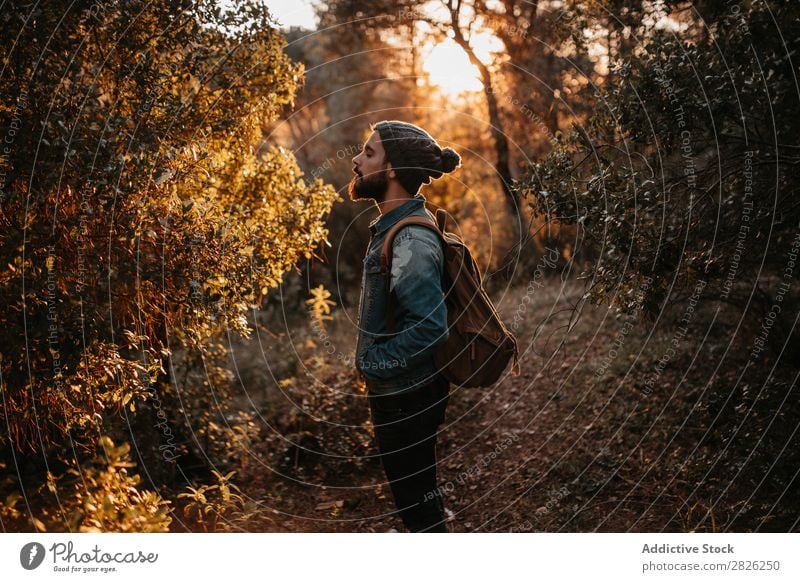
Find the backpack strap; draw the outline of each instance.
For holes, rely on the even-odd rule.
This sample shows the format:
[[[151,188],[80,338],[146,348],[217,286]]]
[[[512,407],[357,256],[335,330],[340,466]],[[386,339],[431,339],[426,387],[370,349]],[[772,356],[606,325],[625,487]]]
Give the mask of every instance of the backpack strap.
[[[443,233],[445,232],[447,213],[445,209],[439,208],[436,212],[436,220],[439,231]]]
[[[438,209],[436,215],[436,225],[428,219],[420,216],[414,216],[403,218],[390,228],[385,238],[382,246],[380,259],[381,267],[381,272],[385,278],[387,298],[387,331],[390,335],[395,333],[394,303],[391,299],[390,285],[391,279],[391,266],[393,251],[393,242],[396,235],[402,228],[412,225],[417,225],[425,227],[436,233],[444,244],[443,228],[446,217],[446,211],[443,209]]]
[[[521,372],[520,367],[518,360],[518,348],[515,337],[513,340],[514,341],[513,364],[511,369],[514,376],[519,376]],[[513,338],[513,334],[511,337]]]

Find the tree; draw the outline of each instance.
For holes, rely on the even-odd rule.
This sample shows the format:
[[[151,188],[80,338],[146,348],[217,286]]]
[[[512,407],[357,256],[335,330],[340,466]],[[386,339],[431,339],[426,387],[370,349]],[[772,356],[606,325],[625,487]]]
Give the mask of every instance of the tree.
[[[416,79],[413,73],[414,64],[408,57],[407,44],[396,46],[384,38],[382,26],[384,18],[378,18],[378,26],[361,8],[374,10],[376,3],[338,0],[316,5],[319,24],[317,31],[295,29],[288,31],[286,52],[294,61],[304,63],[306,71],[304,86],[297,94],[295,106],[285,118],[274,124],[273,133],[294,151],[309,177],[320,177],[342,192],[353,175],[351,160],[360,149],[371,123],[389,116],[413,121],[416,112],[409,106],[415,102]],[[340,294],[335,299],[342,305],[357,303],[361,263],[369,232],[365,225],[371,217],[363,211],[365,206],[348,202],[333,208],[328,222],[331,246],[325,249],[325,258],[335,258],[335,265],[315,263],[304,266],[303,278],[287,279],[287,283],[304,287],[305,293],[288,294],[298,299],[294,306],[281,297],[280,309],[302,308],[302,299],[310,289],[321,283]],[[387,12],[387,18],[396,18],[399,26],[403,27],[402,3],[394,8],[390,2],[379,3]],[[361,224],[361,228],[354,228],[354,222]]]
[[[86,1],[34,4],[11,1],[3,10],[0,126],[7,139],[0,163],[2,194],[0,241],[3,303],[0,366],[3,395],[0,412],[9,424],[0,441],[14,456],[60,456],[69,444],[79,453],[92,453],[115,414],[131,415],[139,403],[160,403],[159,414],[179,418],[183,413],[170,371],[175,350],[208,351],[220,329],[249,334],[245,314],[301,257],[309,258],[327,235],[324,219],[337,195],[319,180],[305,181],[292,155],[276,147],[256,156],[262,129],[290,104],[304,71],[283,53],[284,42],[263,5],[247,3],[227,12],[210,2],[122,0],[103,4]],[[153,423],[144,423],[152,434],[139,436],[157,445],[165,437]]]
[[[641,9],[638,27],[628,31],[638,40],[638,49],[629,51],[621,40],[610,45],[615,65],[604,90],[594,94],[595,113],[583,126],[575,125],[543,162],[532,164],[521,188],[535,211],[551,220],[580,226],[584,246],[596,250],[597,256],[585,274],[589,285],[587,297],[597,302],[608,301],[629,312],[642,308],[654,315],[667,305],[685,301],[701,289],[699,298],[742,306],[753,316],[768,317],[774,303],[796,307],[796,293],[786,292],[793,282],[785,278],[800,218],[800,205],[796,203],[798,184],[798,95],[793,55],[798,48],[800,7],[792,2],[755,3],[708,2],[667,4],[667,9],[686,30],[679,36],[659,23],[666,15],[655,6]],[[781,347],[791,334],[792,321],[777,321],[768,342]]]

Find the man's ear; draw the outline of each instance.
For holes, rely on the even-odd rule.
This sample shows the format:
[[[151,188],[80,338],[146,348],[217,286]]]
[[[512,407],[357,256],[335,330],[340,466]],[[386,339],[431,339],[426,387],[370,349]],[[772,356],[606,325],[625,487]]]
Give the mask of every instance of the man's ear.
[[[386,165],[387,175],[389,178],[396,179],[396,172],[394,171],[390,162],[387,162]]]

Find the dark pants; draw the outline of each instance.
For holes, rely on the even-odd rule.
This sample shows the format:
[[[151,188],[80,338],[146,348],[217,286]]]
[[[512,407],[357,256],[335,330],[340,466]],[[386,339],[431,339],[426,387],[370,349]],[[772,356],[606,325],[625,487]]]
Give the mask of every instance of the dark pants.
[[[441,491],[437,491],[436,464],[436,442],[438,426],[443,422],[449,394],[449,382],[440,375],[432,382],[399,395],[380,396],[370,395],[369,400],[372,420],[383,466],[391,488],[395,504],[406,527],[413,532],[447,532]]]

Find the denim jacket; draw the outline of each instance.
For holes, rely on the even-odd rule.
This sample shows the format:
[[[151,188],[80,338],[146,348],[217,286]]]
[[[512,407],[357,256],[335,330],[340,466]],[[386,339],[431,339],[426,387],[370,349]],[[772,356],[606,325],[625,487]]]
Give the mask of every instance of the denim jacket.
[[[404,203],[370,223],[371,240],[365,257],[361,288],[356,365],[370,392],[374,394],[389,394],[413,389],[437,379],[437,369],[433,361],[434,348],[448,337],[447,312],[441,283],[444,266],[442,243],[436,234],[425,227],[412,225],[402,228],[394,237],[390,289],[394,302],[395,335],[387,334],[387,301],[386,282],[381,270],[380,256],[383,243],[388,230],[399,220],[408,216],[422,216],[434,221],[432,214],[425,208],[425,196],[418,194]]]

